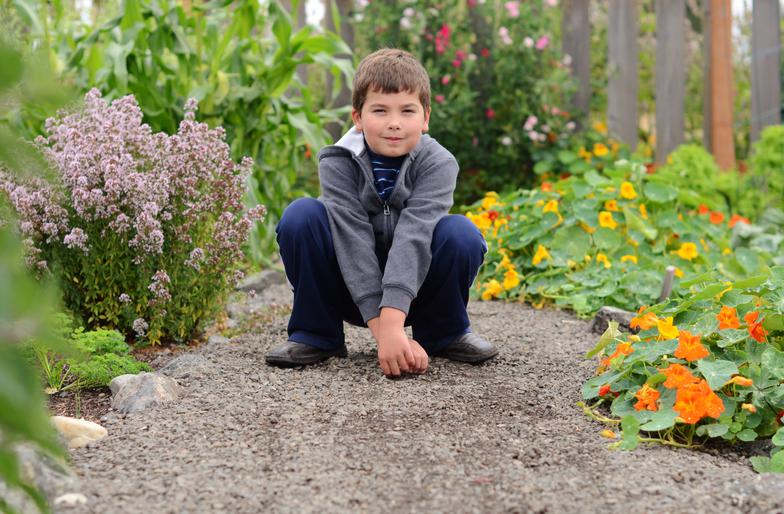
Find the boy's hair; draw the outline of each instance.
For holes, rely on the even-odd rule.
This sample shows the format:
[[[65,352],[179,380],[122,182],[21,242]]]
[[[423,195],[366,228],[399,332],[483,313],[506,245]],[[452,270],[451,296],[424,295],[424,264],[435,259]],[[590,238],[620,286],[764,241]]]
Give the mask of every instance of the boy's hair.
[[[377,51],[365,57],[360,63],[354,78],[352,97],[352,107],[360,113],[369,91],[376,91],[386,94],[404,91],[418,94],[420,101],[426,112],[430,109],[430,81],[427,72],[418,60],[408,52],[398,49],[386,48]]]

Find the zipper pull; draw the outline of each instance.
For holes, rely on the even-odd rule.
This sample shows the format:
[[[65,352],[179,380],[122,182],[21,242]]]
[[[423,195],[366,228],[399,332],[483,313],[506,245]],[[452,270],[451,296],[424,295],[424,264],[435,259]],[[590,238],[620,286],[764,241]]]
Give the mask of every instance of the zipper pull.
[[[383,212],[385,216],[389,216],[391,212],[389,206],[386,202],[384,202],[383,207],[384,207]]]

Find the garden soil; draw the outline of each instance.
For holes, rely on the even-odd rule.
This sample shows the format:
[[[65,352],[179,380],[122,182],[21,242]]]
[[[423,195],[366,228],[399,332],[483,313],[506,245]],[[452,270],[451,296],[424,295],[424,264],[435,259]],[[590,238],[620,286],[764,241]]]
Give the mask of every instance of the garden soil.
[[[79,491],[87,497],[86,505],[55,508],[60,512],[127,513],[386,512],[511,512],[784,512],[784,476],[755,474],[747,457],[768,454],[766,443],[690,450],[648,445],[631,452],[608,450],[609,441],[598,434],[605,426],[586,417],[578,406],[581,385],[593,374],[597,364],[583,357],[597,340],[586,321],[557,310],[536,310],[524,304],[473,301],[469,306],[473,329],[499,345],[500,357],[481,365],[468,365],[434,358],[426,374],[390,381],[379,370],[369,331],[347,327],[348,357],[301,369],[267,368],[263,356],[270,347],[285,340],[287,316],[278,308],[261,323],[226,342],[205,344],[193,351],[209,361],[198,372],[179,380],[188,393],[176,403],[125,417],[111,415],[104,423],[110,436],[89,447],[72,451],[72,469],[80,479]],[[283,284],[264,291],[261,300],[286,304],[291,294]]]

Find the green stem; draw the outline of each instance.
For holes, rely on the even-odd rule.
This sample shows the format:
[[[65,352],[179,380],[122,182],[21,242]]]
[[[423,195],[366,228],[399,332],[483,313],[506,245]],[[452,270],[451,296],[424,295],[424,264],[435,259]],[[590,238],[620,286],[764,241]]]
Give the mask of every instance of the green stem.
[[[577,405],[582,408],[584,414],[593,419],[607,424],[620,425],[620,420],[611,419],[596,412],[594,408],[598,406],[601,402],[601,400],[593,407],[587,405],[583,402],[578,402]]]

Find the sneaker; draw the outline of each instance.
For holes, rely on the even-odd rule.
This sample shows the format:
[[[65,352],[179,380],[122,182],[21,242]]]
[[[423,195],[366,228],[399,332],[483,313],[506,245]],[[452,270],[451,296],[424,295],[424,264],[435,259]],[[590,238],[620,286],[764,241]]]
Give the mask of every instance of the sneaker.
[[[332,357],[347,357],[347,350],[344,345],[332,350],[324,350],[304,344],[291,341],[287,341],[270,350],[266,355],[266,364],[281,367],[292,367],[303,366],[317,363]]]
[[[457,361],[472,363],[479,363],[490,359],[494,357],[499,353],[497,348],[492,344],[477,334],[469,332],[460,336],[446,347],[438,356]]]

